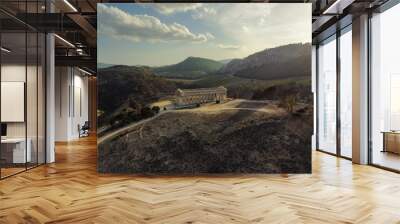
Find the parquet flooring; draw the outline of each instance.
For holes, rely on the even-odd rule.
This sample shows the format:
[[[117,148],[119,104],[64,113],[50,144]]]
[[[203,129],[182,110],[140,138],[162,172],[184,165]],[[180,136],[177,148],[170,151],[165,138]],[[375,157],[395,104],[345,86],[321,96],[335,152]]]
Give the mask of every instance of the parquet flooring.
[[[5,168],[1,168],[1,173],[2,177],[6,177],[20,172],[25,171],[25,167],[21,168],[17,167],[19,168],[12,167],[9,167]]]
[[[0,223],[169,223],[214,223],[315,223],[400,223],[400,175],[368,166],[352,165],[350,161],[317,152],[313,152],[313,175],[239,175],[184,177],[169,177],[98,174],[96,170],[96,140],[92,137],[68,144],[57,144],[56,163],[40,167],[7,179],[0,181]]]

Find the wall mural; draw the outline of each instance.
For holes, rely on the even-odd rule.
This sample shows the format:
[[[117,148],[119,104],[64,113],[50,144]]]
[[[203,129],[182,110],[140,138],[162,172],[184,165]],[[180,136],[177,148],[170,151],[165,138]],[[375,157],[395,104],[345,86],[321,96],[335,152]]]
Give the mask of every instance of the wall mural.
[[[140,4],[134,3],[116,4],[98,4],[98,170],[105,173],[168,174],[235,173],[311,173],[311,138],[313,126],[313,97],[311,90],[311,4],[233,3],[226,4],[178,3],[169,4],[153,3]]]

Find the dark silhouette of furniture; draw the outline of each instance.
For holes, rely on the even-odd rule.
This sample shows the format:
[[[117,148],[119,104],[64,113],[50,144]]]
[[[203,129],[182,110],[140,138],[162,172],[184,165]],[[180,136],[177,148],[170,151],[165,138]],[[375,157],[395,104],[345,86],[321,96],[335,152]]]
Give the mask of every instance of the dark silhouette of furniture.
[[[84,137],[90,136],[89,135],[90,125],[89,121],[85,121],[84,125],[80,126],[79,124],[78,126],[79,138]]]

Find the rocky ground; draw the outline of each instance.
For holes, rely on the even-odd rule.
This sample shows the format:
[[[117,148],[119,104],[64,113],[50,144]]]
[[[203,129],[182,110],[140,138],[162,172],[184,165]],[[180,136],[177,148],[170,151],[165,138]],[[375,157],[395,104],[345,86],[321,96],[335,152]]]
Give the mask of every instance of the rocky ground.
[[[101,143],[98,148],[98,168],[99,172],[151,174],[188,174],[211,173],[311,173],[312,108],[306,105],[297,105],[294,114],[289,114],[274,101],[258,101],[236,100],[225,104],[205,106],[197,109],[182,110],[166,113],[144,124],[139,125],[129,132]]]

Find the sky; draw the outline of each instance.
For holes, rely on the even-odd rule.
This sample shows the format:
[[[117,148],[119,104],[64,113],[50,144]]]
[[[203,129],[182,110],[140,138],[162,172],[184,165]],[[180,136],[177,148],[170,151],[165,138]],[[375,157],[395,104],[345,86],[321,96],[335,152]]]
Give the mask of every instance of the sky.
[[[98,5],[98,62],[111,64],[160,66],[179,63],[189,56],[207,58],[215,60],[220,60],[236,58],[242,58],[265,49],[293,43],[302,43],[311,42],[311,4],[307,3],[302,4],[276,3],[107,3]]]

